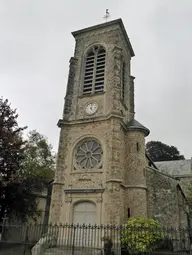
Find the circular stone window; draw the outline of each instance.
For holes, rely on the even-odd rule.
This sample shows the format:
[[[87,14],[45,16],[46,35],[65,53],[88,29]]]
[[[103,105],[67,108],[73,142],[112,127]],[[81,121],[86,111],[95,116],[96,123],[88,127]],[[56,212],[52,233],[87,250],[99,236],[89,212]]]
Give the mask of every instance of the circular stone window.
[[[88,139],[79,143],[76,148],[75,153],[75,162],[78,167],[79,168],[86,169],[101,168],[102,164],[102,156],[103,152],[101,146],[96,140],[92,139]]]

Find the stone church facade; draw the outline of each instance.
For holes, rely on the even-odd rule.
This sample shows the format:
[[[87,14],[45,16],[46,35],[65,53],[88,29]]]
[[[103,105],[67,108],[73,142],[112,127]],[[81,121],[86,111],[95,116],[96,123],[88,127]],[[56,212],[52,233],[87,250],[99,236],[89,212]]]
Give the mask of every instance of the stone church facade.
[[[135,120],[134,97],[134,78],[131,73],[131,58],[135,55],[121,19],[118,19],[71,33],[76,41],[74,55],[70,60],[70,64],[63,116],[59,121],[60,135],[56,172],[52,188],[52,194],[49,221],[56,223],[105,224],[123,224],[129,217],[138,216],[157,218],[163,224],[170,224],[175,227],[187,226],[187,205],[185,196],[176,179],[159,171],[145,154],[145,138],[149,133],[148,129]]]

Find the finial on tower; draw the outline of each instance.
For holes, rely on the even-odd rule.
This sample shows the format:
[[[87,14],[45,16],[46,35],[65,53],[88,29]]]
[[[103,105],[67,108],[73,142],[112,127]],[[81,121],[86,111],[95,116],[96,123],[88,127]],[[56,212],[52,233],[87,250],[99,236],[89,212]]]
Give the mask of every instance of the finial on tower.
[[[106,9],[106,12],[103,18],[106,20],[107,23],[109,16],[110,18],[109,9]]]

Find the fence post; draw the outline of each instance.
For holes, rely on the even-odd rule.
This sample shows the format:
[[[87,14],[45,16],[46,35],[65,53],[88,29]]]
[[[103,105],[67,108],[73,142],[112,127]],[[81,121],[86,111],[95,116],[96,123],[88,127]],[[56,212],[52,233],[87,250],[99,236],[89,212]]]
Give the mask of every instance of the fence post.
[[[75,224],[73,228],[74,232],[73,230],[73,236],[72,249],[72,255],[74,255],[75,251],[75,236],[76,232],[76,228]]]
[[[25,255],[26,250],[28,242],[29,241],[28,236],[29,227],[28,224],[26,230],[25,234],[24,247],[23,255]]]
[[[0,240],[0,249],[2,249],[3,243],[3,236],[6,223],[7,218],[5,214],[5,217],[3,217],[2,228],[1,226]]]

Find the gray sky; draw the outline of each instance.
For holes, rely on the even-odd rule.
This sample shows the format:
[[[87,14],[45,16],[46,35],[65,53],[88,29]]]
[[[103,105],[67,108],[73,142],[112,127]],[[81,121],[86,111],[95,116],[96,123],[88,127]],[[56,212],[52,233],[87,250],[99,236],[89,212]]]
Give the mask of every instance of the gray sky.
[[[0,0],[0,96],[8,98],[14,108],[18,109],[20,125],[27,125],[30,130],[34,129],[47,136],[49,140],[57,151],[59,132],[56,124],[62,113],[70,58],[73,54],[74,46],[74,40],[70,32],[103,22],[103,18],[106,8],[110,9],[111,19],[122,18],[136,55],[132,61],[132,75],[136,77],[135,83],[136,109],[136,119],[149,128],[152,132],[146,140],[159,140],[170,145],[174,145],[188,158],[192,156],[191,144],[192,140],[192,47],[192,0],[182,0],[101,0],[93,1],[83,0],[79,1],[53,0]]]

